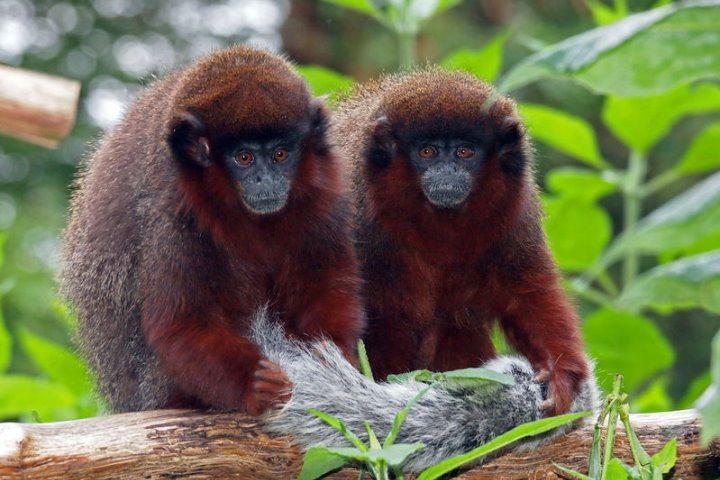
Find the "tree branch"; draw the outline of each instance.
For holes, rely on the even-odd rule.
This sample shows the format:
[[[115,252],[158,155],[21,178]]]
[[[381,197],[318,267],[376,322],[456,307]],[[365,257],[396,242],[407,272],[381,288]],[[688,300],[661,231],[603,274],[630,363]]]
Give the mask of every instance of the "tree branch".
[[[255,419],[239,414],[211,413],[193,411],[167,410],[116,415],[66,422],[43,424],[0,423],[0,479],[117,479],[190,477],[195,478],[250,478],[260,480],[295,478],[301,467],[302,455],[286,438],[273,438],[264,433]],[[705,450],[699,446],[699,420],[694,410],[631,416],[641,442],[652,455],[673,436],[678,438],[678,458],[673,477],[687,479],[716,478],[720,472],[720,442]],[[496,479],[559,478],[552,464],[556,463],[580,470],[585,470],[592,434],[592,423],[588,423],[551,443],[526,452],[509,453],[463,473],[458,477],[467,480]],[[619,425],[616,454],[630,461],[630,451],[622,429]],[[329,477],[339,479],[357,479],[357,470],[346,469]]]

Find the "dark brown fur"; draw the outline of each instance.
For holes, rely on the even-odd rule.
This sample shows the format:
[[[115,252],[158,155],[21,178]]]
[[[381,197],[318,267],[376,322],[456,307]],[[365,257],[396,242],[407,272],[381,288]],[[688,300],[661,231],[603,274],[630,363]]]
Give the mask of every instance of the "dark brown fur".
[[[236,46],[211,55],[154,83],[130,108],[123,121],[106,138],[85,167],[72,200],[70,222],[65,235],[62,289],[78,313],[81,346],[113,411],[127,411],[171,407],[212,407],[260,412],[264,409],[254,394],[272,392],[273,377],[285,378],[262,360],[256,347],[245,337],[251,315],[266,303],[293,336],[305,338],[329,336],[351,357],[363,324],[356,264],[337,166],[325,143],[323,124],[316,125],[304,144],[303,153],[285,210],[271,217],[258,217],[245,210],[220,161],[205,168],[186,164],[171,154],[167,139],[181,117],[189,112],[204,121],[212,146],[230,135],[255,138],[282,132],[308,120],[313,102],[306,86],[285,61],[269,53]]]
[[[433,70],[388,77],[360,88],[342,104],[330,134],[349,170],[357,208],[357,245],[365,283],[364,292],[369,325],[365,339],[372,364],[380,377],[414,369],[448,370],[476,366],[495,355],[489,334],[493,320],[497,319],[514,347],[531,361],[537,370],[550,370],[550,392],[554,399],[553,412],[567,411],[588,369],[575,311],[560,285],[560,277],[541,230],[541,211],[532,172],[532,157],[528,139],[511,99],[496,95],[491,87],[468,75]],[[427,201],[402,146],[405,137],[449,134],[459,138],[468,135],[482,136],[487,160],[474,180],[470,196],[457,210],[437,210]],[[375,125],[382,116],[388,118],[398,149],[386,166],[380,154]]]

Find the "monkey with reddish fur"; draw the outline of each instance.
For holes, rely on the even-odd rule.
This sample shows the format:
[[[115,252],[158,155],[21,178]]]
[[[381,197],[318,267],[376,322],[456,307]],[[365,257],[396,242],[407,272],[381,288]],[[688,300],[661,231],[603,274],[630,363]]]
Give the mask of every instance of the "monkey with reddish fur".
[[[79,342],[113,411],[127,411],[178,407],[211,407],[259,414],[286,401],[291,384],[277,365],[264,358],[247,336],[252,316],[266,305],[291,336],[304,340],[323,337],[333,340],[352,361],[363,325],[358,269],[351,241],[347,205],[343,197],[339,169],[326,141],[327,112],[287,62],[273,54],[236,46],[211,55],[154,83],[133,103],[122,122],[108,134],[83,171],[71,203],[71,219],[64,238],[62,290],[79,316]]]
[[[365,341],[372,366],[379,377],[417,369],[443,371],[477,366],[496,355],[490,336],[492,322],[497,319],[510,343],[531,362],[541,380],[548,382],[548,397],[543,407],[548,415],[567,412],[589,371],[575,310],[560,286],[560,277],[541,228],[542,214],[533,177],[532,156],[528,136],[512,101],[469,75],[431,70],[387,77],[360,88],[341,105],[330,134],[349,170],[357,212],[357,248],[363,274],[368,326]]]

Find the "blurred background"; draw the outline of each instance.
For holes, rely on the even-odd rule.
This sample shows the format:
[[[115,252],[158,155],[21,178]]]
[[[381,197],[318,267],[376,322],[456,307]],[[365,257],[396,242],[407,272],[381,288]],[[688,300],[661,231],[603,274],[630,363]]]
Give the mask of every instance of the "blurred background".
[[[72,317],[57,299],[55,279],[61,230],[67,218],[66,206],[78,164],[99,138],[121,118],[124,108],[154,77],[219,47],[235,43],[248,43],[284,53],[301,66],[318,93],[330,93],[382,73],[395,71],[408,55],[398,35],[377,19],[341,5],[364,2],[296,0],[163,1],[115,0],[42,1],[0,0],[0,63],[80,80],[82,87],[76,127],[57,149],[47,149],[0,135],[0,373],[0,419],[51,420],[93,415],[99,411],[87,375],[72,349]],[[717,132],[699,148],[706,165],[687,174],[666,175],[698,140],[698,135],[717,124],[720,107],[717,83],[709,82],[706,96],[674,115],[660,134],[643,146],[633,145],[633,130],[654,122],[657,111],[648,109],[653,97],[629,106],[609,96],[567,78],[545,78],[511,92],[520,101],[537,141],[537,182],[545,190],[548,236],[568,279],[581,280],[626,227],[627,198],[622,186],[632,153],[641,153],[647,179],[662,177],[639,207],[643,217],[718,171],[720,138]],[[676,259],[720,249],[720,230],[706,226],[701,241],[633,257],[638,266],[629,278],[623,261],[610,261],[584,282],[568,283],[588,324],[584,328],[591,353],[598,358],[598,373],[606,377],[618,369],[625,373],[635,410],[651,411],[687,407],[710,385],[711,339],[720,326],[717,274],[704,277],[710,284],[695,285],[714,301],[699,301],[697,291],[671,304],[661,302],[675,283],[653,288],[652,279],[641,275]],[[485,79],[496,79],[541,48],[634,13],[667,3],[650,0],[607,3],[578,0],[467,0],[454,2],[426,19],[413,36],[417,63],[440,63],[472,71]],[[710,61],[717,61],[720,45],[714,36],[706,47]],[[656,93],[662,95],[691,96],[682,84]],[[634,114],[620,115],[628,125],[612,122],[611,105]],[[578,144],[591,134],[589,154]],[[636,277],[644,286],[627,291]],[[549,185],[550,172],[556,172],[554,183]],[[556,125],[552,133],[542,128]]]

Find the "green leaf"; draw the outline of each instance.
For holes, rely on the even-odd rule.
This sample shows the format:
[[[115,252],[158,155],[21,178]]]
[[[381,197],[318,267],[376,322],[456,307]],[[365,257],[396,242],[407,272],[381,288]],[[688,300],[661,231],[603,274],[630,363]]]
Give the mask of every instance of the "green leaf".
[[[628,472],[628,468],[619,458],[613,458],[609,461],[606,476],[606,480],[626,480],[631,478]]]
[[[605,102],[602,114],[603,120],[612,133],[626,145],[632,149],[645,153],[651,149],[657,142],[668,134],[673,126],[686,115],[707,113],[720,109],[720,87],[708,84],[700,85],[684,85],[659,95],[640,97],[621,97],[609,96]]]
[[[314,95],[318,96],[329,95],[334,100],[340,95],[348,91],[353,85],[353,80],[349,77],[324,67],[316,65],[304,65],[296,67],[301,76],[307,81]]]
[[[549,244],[559,266],[563,269],[569,271],[581,271],[591,266],[602,252],[612,236],[612,222],[607,212],[595,203],[568,196],[557,197],[543,196],[543,203],[546,215],[544,219],[544,226],[548,239]]]
[[[680,163],[676,167],[678,171],[689,174],[702,173],[715,170],[720,168],[720,121],[711,125],[707,128],[695,138]]]
[[[673,409],[673,400],[669,395],[667,389],[668,380],[665,376],[655,381],[638,396],[633,399],[633,410],[639,412],[652,412],[669,411]]]
[[[501,90],[507,92],[542,78],[552,76],[570,78],[600,93],[624,96],[634,96],[655,94],[699,79],[715,77],[720,74],[720,49],[715,48],[720,41],[720,31],[717,27],[720,22],[720,0],[686,0],[629,16],[615,23],[593,29],[546,48],[528,58],[508,73],[501,84]]]
[[[687,257],[677,261],[655,267],[641,275],[630,285],[626,289],[618,300],[618,304],[635,311],[645,308],[649,308],[662,313],[668,313],[674,310],[700,307],[712,312],[720,313],[720,249],[713,252]]]
[[[665,444],[659,452],[652,456],[652,465],[663,473],[669,473],[675,464],[677,459],[677,440],[674,436],[669,442]]]
[[[720,233],[720,172],[712,175],[688,190],[674,198],[651,213],[640,221],[636,229],[621,236],[614,248],[613,254],[618,255],[625,251],[633,250],[646,253],[660,253],[666,251],[678,251],[696,244],[704,238],[711,237]]]
[[[302,469],[297,480],[314,480],[320,478],[329,473],[342,467],[347,463],[347,459],[330,452],[326,447],[310,447],[307,451],[304,456]]]
[[[711,373],[712,383],[695,405],[701,413],[703,427],[701,434],[701,438],[703,445],[707,445],[713,437],[720,437],[720,330],[715,336],[712,344],[711,367]]]
[[[468,384],[490,382],[505,385],[514,385],[515,381],[511,376],[497,371],[485,368],[466,368],[456,370],[438,373],[433,376],[433,380],[441,381]]]
[[[380,12],[372,1],[373,0],[323,0],[327,3],[333,4],[348,9],[357,11],[373,17],[378,17],[380,14]]]
[[[26,329],[20,329],[18,333],[23,348],[36,366],[52,380],[67,387],[78,396],[92,392],[92,384],[87,370],[84,364],[77,355],[59,345],[35,335]]]
[[[403,383],[412,380],[420,382],[428,382],[432,380],[434,373],[428,370],[416,370],[412,371],[399,374],[394,374],[388,375],[387,380],[390,383]]]
[[[711,378],[710,371],[708,370],[693,380],[690,384],[682,399],[677,402],[676,409],[684,409],[691,408],[693,405],[703,393],[711,384]]]
[[[372,450],[378,450],[382,448],[382,447],[378,439],[371,426],[369,421],[363,421],[368,436],[369,448]]]
[[[558,150],[563,153],[595,167],[601,167],[606,166],[606,162],[602,159],[598,147],[595,133],[590,124],[581,118],[569,114],[565,112],[541,105],[525,103],[519,105],[519,110],[532,136],[536,139]]]
[[[384,449],[362,451],[355,448],[328,448],[328,452],[335,454],[344,458],[360,462],[367,462],[372,463],[380,461],[384,461],[391,466],[400,466],[410,455],[425,447],[421,442],[414,444],[395,444]]]
[[[601,174],[591,170],[572,167],[564,167],[551,170],[547,177],[546,183],[549,190],[564,197],[569,197],[588,202],[594,202],[607,195],[617,190],[617,183],[606,178]]]
[[[58,300],[54,300],[51,305],[51,308],[54,313],[68,329],[74,329],[77,324],[77,318],[72,312],[68,305]]]
[[[485,81],[492,82],[496,79],[501,70],[503,57],[504,46],[510,32],[506,31],[496,36],[481,48],[477,50],[469,49],[460,49],[453,52],[443,60],[442,66],[451,70],[456,70],[468,72]]]
[[[9,366],[12,356],[12,338],[5,324],[1,301],[0,303],[0,373],[5,372]]]
[[[20,375],[0,375],[0,419],[12,418],[35,411],[42,416],[55,410],[73,407],[76,402],[76,397],[65,386],[38,378]]]
[[[369,360],[364,342],[360,339],[357,346],[360,370],[367,379],[374,380]]]
[[[408,403],[408,404],[395,415],[391,429],[383,444],[383,448],[393,445],[408,414],[412,408],[434,385],[429,385],[415,395]]]
[[[611,388],[614,374],[621,373],[628,391],[633,391],[656,374],[669,368],[674,362],[674,352],[670,344],[653,322],[639,315],[603,308],[594,312],[587,317],[582,327],[590,356],[596,360],[596,370],[599,384],[608,392]]]
[[[309,409],[307,412],[319,418],[333,428],[337,430],[352,444],[362,451],[367,450],[367,446],[349,429],[347,427],[344,422],[330,414],[314,409]]]
[[[564,473],[568,475],[569,477],[581,480],[595,480],[590,477],[586,475],[558,464],[553,464],[555,468],[559,469]]]
[[[606,25],[617,21],[625,17],[628,13],[621,10],[617,10],[604,4],[599,0],[587,0],[587,4],[591,11],[594,20],[597,25]]]
[[[589,415],[593,412],[585,411],[586,412],[573,413],[554,417],[546,418],[520,425],[497,437],[489,442],[466,453],[443,461],[423,471],[417,478],[417,480],[434,480],[468,463],[476,461],[490,453],[505,447],[516,441],[530,436],[534,436],[551,430]]]

